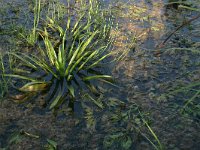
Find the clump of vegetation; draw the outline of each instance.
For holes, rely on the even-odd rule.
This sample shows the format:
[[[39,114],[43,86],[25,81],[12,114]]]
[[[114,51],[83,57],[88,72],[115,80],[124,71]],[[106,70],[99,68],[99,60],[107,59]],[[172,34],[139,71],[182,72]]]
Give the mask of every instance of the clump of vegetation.
[[[102,73],[102,65],[101,63],[111,55],[110,46],[112,42],[109,38],[109,33],[110,27],[109,22],[106,21],[96,1],[91,1],[83,6],[87,9],[80,15],[75,15],[67,14],[67,21],[60,26],[54,19],[47,17],[47,20],[41,29],[38,29],[40,6],[40,1],[37,1],[38,7],[35,7],[35,17],[33,34],[34,38],[31,43],[35,43],[35,40],[38,39],[38,45],[36,48],[37,52],[30,54],[19,52],[9,52],[8,56],[15,58],[18,63],[14,68],[15,71],[4,76],[21,79],[17,81],[25,80],[30,82],[23,82],[24,84],[19,88],[17,87],[18,91],[22,92],[22,96],[14,96],[15,101],[22,102],[29,99],[33,96],[44,91],[48,91],[48,101],[51,101],[50,109],[59,108],[68,98],[69,104],[73,110],[73,105],[75,98],[79,93],[88,89],[94,93],[99,93],[95,87],[96,83],[92,80],[98,80],[109,83],[112,83],[112,77]],[[41,39],[35,37],[39,34]]]
[[[145,113],[145,111],[141,111],[141,109],[136,103],[132,103],[126,104],[125,103],[114,98],[110,98],[106,103],[112,113],[105,114],[104,121],[107,122],[112,122],[112,127],[111,127],[107,130],[107,134],[103,141],[104,145],[104,147],[108,149],[112,148],[117,149],[115,148],[127,149],[131,149],[133,145],[133,143],[139,140],[139,138],[143,138],[149,142],[156,150],[160,150],[164,149],[163,146],[157,136],[153,130],[150,126],[150,120],[148,116],[148,113]]]
[[[27,39],[27,43],[31,45],[34,45],[37,41],[38,35],[36,31],[37,27],[38,28],[40,16],[41,6],[41,2],[42,1],[38,0],[33,1],[35,2],[34,13],[34,23],[32,31],[30,33],[26,39]]]

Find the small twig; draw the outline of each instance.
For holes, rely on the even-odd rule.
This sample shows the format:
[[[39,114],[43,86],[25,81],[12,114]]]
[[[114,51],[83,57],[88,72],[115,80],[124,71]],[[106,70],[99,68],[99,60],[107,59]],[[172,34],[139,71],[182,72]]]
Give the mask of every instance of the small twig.
[[[40,138],[40,136],[29,133],[23,130],[21,132],[22,135],[25,135],[32,138],[36,138],[36,139]]]
[[[199,18],[200,18],[200,14],[198,15],[183,23],[172,32],[164,41],[157,46],[157,48],[162,48],[165,44],[171,37],[173,35],[180,29],[185,26],[189,24],[193,21]]]

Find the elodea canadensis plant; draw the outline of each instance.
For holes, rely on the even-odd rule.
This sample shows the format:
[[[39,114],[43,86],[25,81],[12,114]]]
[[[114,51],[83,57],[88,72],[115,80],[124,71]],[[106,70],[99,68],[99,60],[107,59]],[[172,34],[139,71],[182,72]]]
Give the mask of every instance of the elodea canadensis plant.
[[[23,72],[17,72],[10,74],[5,75],[8,76],[28,81],[19,88],[18,89],[19,91],[24,93],[23,99],[29,99],[32,95],[32,93],[40,93],[48,90],[47,102],[50,103],[50,109],[59,108],[62,104],[68,100],[68,104],[73,107],[73,103],[78,93],[87,89],[93,92],[98,92],[95,86],[97,82],[93,80],[98,80],[112,84],[112,77],[108,75],[102,74],[102,61],[109,57],[112,53],[108,51],[112,42],[104,36],[110,27],[109,25],[104,25],[103,31],[101,28],[94,27],[94,23],[90,19],[86,21],[83,14],[80,18],[75,21],[69,17],[65,27],[62,27],[53,20],[49,18],[43,30],[37,30],[42,40],[38,49],[38,53],[34,54],[29,54],[20,52],[16,53],[9,53],[9,55],[14,57],[18,60],[20,65],[18,65],[17,70],[23,70]]]

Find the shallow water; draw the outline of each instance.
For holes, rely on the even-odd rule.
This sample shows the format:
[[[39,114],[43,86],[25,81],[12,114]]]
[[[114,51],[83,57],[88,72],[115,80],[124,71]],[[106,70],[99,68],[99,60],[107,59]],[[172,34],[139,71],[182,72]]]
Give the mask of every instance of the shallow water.
[[[197,15],[185,12],[180,15],[179,10],[163,7],[166,1],[158,0],[146,1],[140,0],[136,1],[120,0],[116,2],[107,0],[103,3],[109,4],[113,10],[114,23],[118,24],[118,29],[113,29],[111,33],[116,39],[114,46],[115,57],[124,52],[124,58],[110,67],[112,74],[121,88],[116,88],[108,87],[109,91],[104,89],[105,99],[112,97],[118,98],[130,104],[135,103],[141,107],[148,115],[150,119],[150,125],[166,149],[192,149],[197,150],[200,146],[200,135],[199,116],[183,115],[178,112],[180,108],[189,95],[184,95],[180,94],[167,98],[159,97],[168,91],[168,89],[180,84],[188,84],[194,81],[199,81],[200,77],[199,71],[200,69],[198,64],[200,60],[199,54],[195,54],[181,51],[174,52],[168,48],[174,47],[192,47],[193,44],[200,42],[199,38],[195,36],[195,30],[200,29],[199,23],[199,19],[195,21],[191,24],[192,30],[187,30],[187,27],[182,28],[168,41],[162,50],[155,47],[162,42],[176,27],[186,17],[191,17]],[[50,112],[40,108],[40,99],[35,103],[31,103],[24,106],[19,106],[8,100],[3,101],[0,107],[0,147],[5,147],[9,145],[9,149],[43,149],[47,143],[45,139],[51,139],[57,141],[59,149],[103,149],[103,143],[104,137],[112,132],[112,122],[105,122],[107,114],[103,112],[96,126],[93,130],[85,128],[85,122],[77,114],[70,116],[65,112],[57,118]],[[138,136],[133,142],[131,149],[154,149],[148,141]],[[14,132],[18,132],[22,130],[35,135],[39,135],[41,138],[35,138],[28,136],[22,136],[17,144],[8,142]],[[5,34],[3,26],[0,44],[0,49],[9,49],[17,44],[7,40],[6,36],[11,36],[9,32]],[[13,1],[11,4],[25,7],[21,2]],[[16,13],[12,16],[9,11],[7,14],[12,21],[15,17]],[[186,74],[194,71],[194,73],[187,77]],[[6,20],[2,14],[2,22]],[[121,149],[115,147],[109,149]],[[5,28],[10,28],[5,24]],[[198,65],[193,65],[195,61]],[[148,132],[148,130],[144,129],[142,130]],[[7,46],[12,43],[14,45]]]

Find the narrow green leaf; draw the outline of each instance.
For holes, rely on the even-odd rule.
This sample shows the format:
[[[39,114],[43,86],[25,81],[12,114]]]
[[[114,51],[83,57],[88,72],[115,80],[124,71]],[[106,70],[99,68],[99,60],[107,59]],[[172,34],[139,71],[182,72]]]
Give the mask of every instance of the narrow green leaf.
[[[78,58],[81,56],[86,49],[87,47],[92,41],[94,37],[98,32],[99,34],[99,31],[94,31],[96,32],[93,32],[91,36],[87,39],[81,47],[80,52],[78,54]]]
[[[32,81],[38,81],[36,79],[26,76],[19,75],[13,74],[4,74],[4,76],[16,78],[27,80]]]
[[[23,55],[26,57],[24,58],[17,54],[13,53],[7,53],[16,57],[26,64],[28,66],[32,68],[37,69],[37,67],[28,60],[25,58],[29,58],[25,56],[27,56],[28,55]]]
[[[99,99],[95,100],[93,97],[88,94],[86,94],[85,97],[87,98],[100,108],[103,109],[104,107],[102,101]]]
[[[72,57],[73,51],[75,46],[76,38],[75,38],[72,43],[71,46],[71,47],[68,53],[67,60],[68,60]]]
[[[69,30],[71,21],[71,17],[68,17],[67,26],[68,31]]]
[[[67,86],[67,87],[69,91],[69,92],[74,99],[75,95],[75,89],[74,88],[71,84]]]
[[[57,106],[57,105],[60,101],[61,100],[63,95],[63,91],[61,90],[60,90],[57,96],[53,101],[50,106],[50,109],[52,109]]]
[[[194,11],[200,12],[200,9],[186,6],[184,5],[179,5],[179,8],[183,8]]]
[[[55,74],[53,70],[52,70],[50,65],[46,63],[49,63],[47,62],[46,61],[41,59],[34,55],[30,55],[33,57],[30,57],[28,56],[30,60],[31,60],[36,64],[43,70],[46,72],[50,72],[54,77],[58,78],[57,74]]]
[[[82,19],[85,15],[85,12],[84,12],[81,17],[77,20],[71,32],[73,33],[76,29]]]
[[[87,52],[79,58],[74,64],[71,68],[69,72],[69,74],[73,72],[72,71],[76,68],[77,64],[78,66],[79,64],[90,52]]]
[[[83,67],[84,67],[86,63],[94,57],[94,56],[99,52],[95,51],[94,52],[89,55],[91,56],[88,56],[88,57],[81,65],[78,69],[79,72]]]
[[[85,69],[89,69],[94,67],[100,63],[100,62],[112,54],[110,53],[107,54],[103,56],[98,60],[92,64],[88,67]]]
[[[96,79],[112,79],[112,77],[108,75],[95,75],[93,76],[88,76],[83,78],[83,81],[86,81]]]
[[[75,59],[80,50],[81,46],[81,45],[84,43],[80,44],[80,46],[76,49],[74,53],[73,53],[67,68],[65,72],[65,76],[67,76],[69,74],[69,70],[70,70],[72,65],[73,65]]]
[[[57,69],[59,68],[57,60],[57,56],[53,46],[51,42],[48,37],[49,36],[44,36],[46,37],[43,37],[45,45],[47,51],[48,57],[51,63],[51,64],[55,65]],[[45,29],[45,34],[48,34],[46,28]]]
[[[109,84],[117,88],[121,88],[117,85],[115,84],[114,83],[113,79],[103,79],[102,78],[98,79],[98,80]]]

